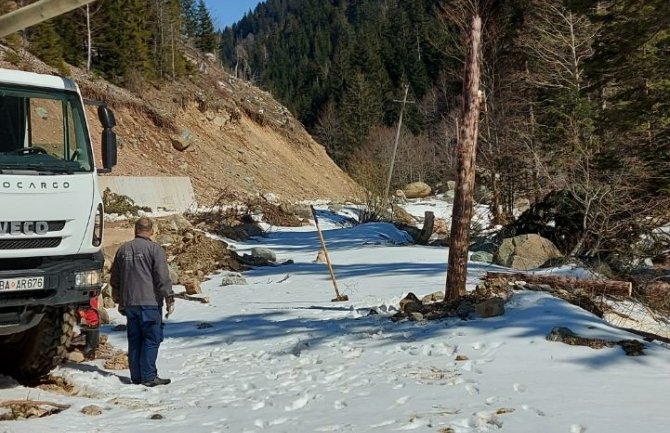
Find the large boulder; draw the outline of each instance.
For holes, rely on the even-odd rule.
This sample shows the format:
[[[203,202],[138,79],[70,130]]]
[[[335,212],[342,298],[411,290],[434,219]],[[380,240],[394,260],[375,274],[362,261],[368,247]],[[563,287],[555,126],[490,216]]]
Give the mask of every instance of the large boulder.
[[[563,256],[558,249],[551,241],[536,234],[526,234],[504,239],[494,256],[494,263],[507,267],[519,270],[528,270],[540,267],[551,259],[559,258]]]
[[[415,182],[405,186],[402,190],[405,195],[406,199],[420,198],[428,197],[431,193],[431,187],[425,183],[421,182]]]
[[[189,130],[185,129],[179,134],[176,134],[170,137],[173,148],[178,151],[182,152],[189,148],[195,141],[195,137]]]

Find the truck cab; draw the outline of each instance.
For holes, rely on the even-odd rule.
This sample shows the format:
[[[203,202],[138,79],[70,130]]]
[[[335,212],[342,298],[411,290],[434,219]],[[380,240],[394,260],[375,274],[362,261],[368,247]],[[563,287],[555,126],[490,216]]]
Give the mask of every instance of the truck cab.
[[[115,122],[112,112],[103,105],[97,110],[103,127],[102,152],[103,168],[97,169],[82,97],[74,81],[63,77],[0,69],[0,347],[4,356],[0,359],[0,372],[20,378],[36,377],[46,373],[62,360],[78,307],[89,304],[90,299],[98,295],[102,284],[103,258],[101,252],[104,210],[98,186],[98,171],[109,171],[116,162],[116,139],[113,129]]]

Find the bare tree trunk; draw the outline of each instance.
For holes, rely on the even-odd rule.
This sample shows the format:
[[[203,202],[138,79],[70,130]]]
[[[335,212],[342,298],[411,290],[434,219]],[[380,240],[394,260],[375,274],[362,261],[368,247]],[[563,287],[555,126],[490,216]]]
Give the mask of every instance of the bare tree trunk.
[[[481,101],[479,88],[481,71],[480,69],[481,57],[480,53],[482,26],[482,19],[478,15],[473,17],[470,39],[470,45],[465,68],[463,105],[461,115],[459,139],[457,147],[457,180],[452,215],[452,221],[445,297],[445,301],[454,300],[465,294],[465,287],[467,272],[467,257],[470,237],[470,227],[473,211],[472,207],[475,177],[475,161]]]
[[[170,24],[171,38],[171,61],[172,79],[174,80],[176,76],[175,65],[175,46],[174,41],[175,39],[174,24],[173,20]]]
[[[88,73],[91,69],[92,59],[92,35],[90,17],[90,8],[88,4],[86,6],[86,14],[87,36],[87,65],[86,67]]]

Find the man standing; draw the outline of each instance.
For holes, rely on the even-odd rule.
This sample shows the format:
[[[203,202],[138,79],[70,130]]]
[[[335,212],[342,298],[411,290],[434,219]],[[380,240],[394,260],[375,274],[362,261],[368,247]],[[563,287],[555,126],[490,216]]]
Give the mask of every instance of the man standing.
[[[135,384],[142,384],[150,387],[169,384],[171,380],[160,378],[157,373],[156,361],[160,344],[163,339],[162,307],[165,300],[168,315],[174,311],[174,299],[166,255],[162,247],[150,239],[153,234],[153,224],[151,219],[142,217],[135,224],[135,239],[126,243],[117,250],[111,272],[112,297],[119,305],[119,311],[127,317],[128,356],[131,381]]]

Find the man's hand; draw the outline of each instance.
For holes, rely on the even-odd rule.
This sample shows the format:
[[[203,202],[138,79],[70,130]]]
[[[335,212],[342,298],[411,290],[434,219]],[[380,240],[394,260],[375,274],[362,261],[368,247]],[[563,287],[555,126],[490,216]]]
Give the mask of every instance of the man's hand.
[[[166,319],[174,312],[175,306],[175,301],[174,296],[169,296],[165,298],[166,308],[166,313],[165,317]]]

